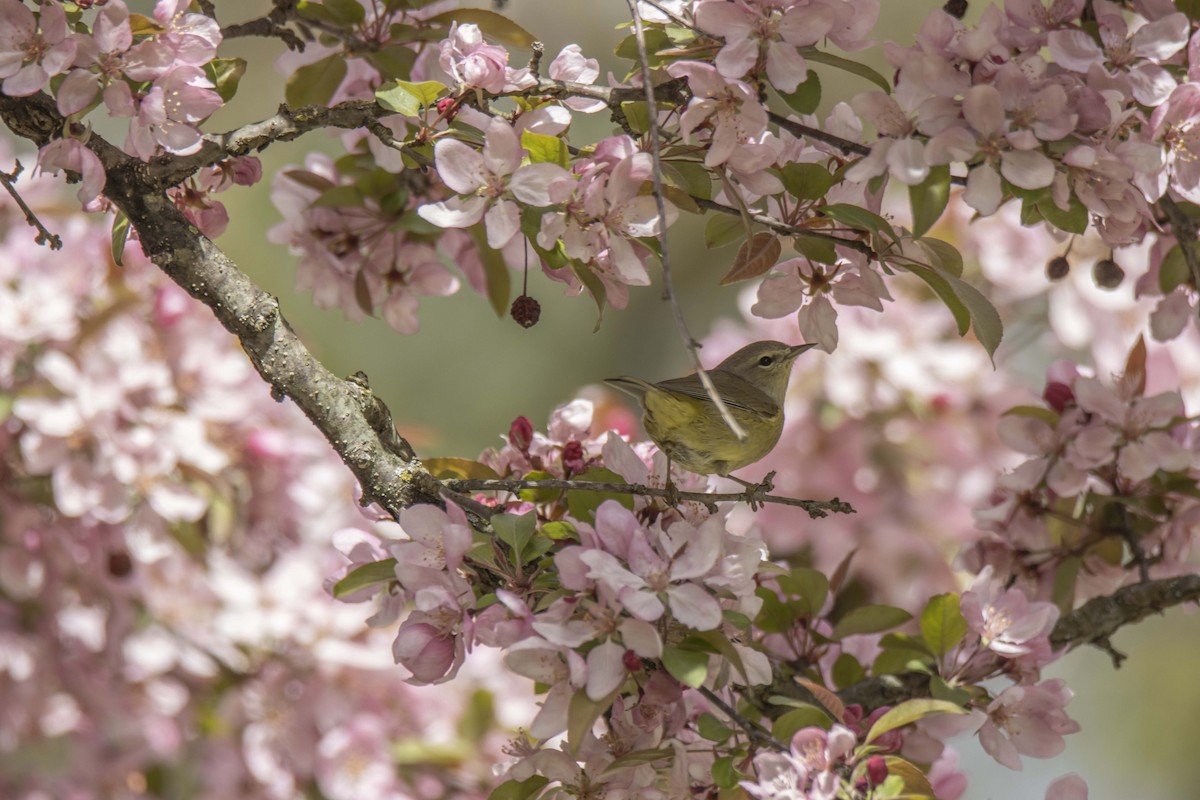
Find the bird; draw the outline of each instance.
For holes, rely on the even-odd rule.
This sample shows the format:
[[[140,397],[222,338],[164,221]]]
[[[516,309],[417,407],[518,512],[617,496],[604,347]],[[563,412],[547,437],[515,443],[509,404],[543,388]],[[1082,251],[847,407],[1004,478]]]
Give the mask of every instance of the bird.
[[[800,354],[814,347],[813,343],[793,346],[766,339],[745,346],[707,372],[732,416],[747,434],[740,440],[723,418],[696,373],[655,383],[628,376],[606,379],[606,383],[636,398],[644,410],[643,425],[648,435],[668,458],[668,485],[671,461],[694,473],[729,477],[748,487],[755,486],[729,474],[764,458],[778,442],[784,423],[783,407],[793,363]]]

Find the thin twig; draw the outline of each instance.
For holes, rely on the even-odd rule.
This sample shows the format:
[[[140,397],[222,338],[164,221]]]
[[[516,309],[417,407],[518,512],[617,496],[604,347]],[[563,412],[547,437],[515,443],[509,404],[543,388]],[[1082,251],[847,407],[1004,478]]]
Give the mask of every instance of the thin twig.
[[[24,168],[18,159],[12,172],[7,173],[0,171],[0,182],[12,197],[24,214],[27,223],[38,231],[35,241],[40,245],[48,245],[52,251],[62,249],[62,242],[59,236],[50,232],[40,221],[32,210],[25,202],[15,188],[15,182]]]
[[[768,117],[770,121],[798,136],[803,136],[839,149],[844,153],[863,156],[869,155],[871,151],[870,147],[826,132],[821,130],[790,119],[775,112],[768,111]]]
[[[716,706],[741,728],[742,728],[751,740],[779,752],[788,752],[789,747],[775,739],[766,728],[746,718],[709,688],[701,686],[698,691],[710,702]]]
[[[747,433],[737,421],[717,390],[713,382],[701,363],[698,352],[698,342],[691,336],[673,288],[666,227],[666,205],[662,179],[662,170],[657,105],[646,46],[642,19],[637,7],[637,0],[626,0],[633,19],[650,131],[650,151],[653,162],[653,186],[659,220],[658,235],[663,277],[663,296],[670,304],[678,332],[688,352],[697,376],[728,427],[741,442],[747,440]]]
[[[842,238],[826,232],[808,229],[788,224],[768,215],[751,211],[748,214],[750,220],[785,236],[800,236],[824,240],[858,251],[879,261],[879,255],[863,240]],[[742,210],[703,198],[692,196],[697,205],[701,208],[731,215],[742,216]]]
[[[523,490],[575,490],[665,498],[669,496],[668,490],[639,484],[551,479],[530,480],[510,479],[449,479],[442,482],[444,486],[454,492],[502,491],[517,494]],[[705,503],[726,502],[771,503],[802,508],[814,519],[825,517],[830,513],[856,513],[850,505],[836,498],[828,501],[807,500],[771,495],[763,495],[752,491],[719,493],[697,492],[676,492],[678,499]]]

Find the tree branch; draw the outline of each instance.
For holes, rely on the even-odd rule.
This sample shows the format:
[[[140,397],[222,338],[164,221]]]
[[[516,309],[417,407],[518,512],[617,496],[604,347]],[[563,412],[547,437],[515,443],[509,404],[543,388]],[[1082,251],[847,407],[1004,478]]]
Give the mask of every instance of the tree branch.
[[[209,307],[224,327],[238,337],[242,347],[277,399],[290,396],[326,438],[362,485],[364,502],[377,502],[390,514],[417,503],[442,504],[440,484],[424,468],[408,444],[396,434],[385,406],[368,388],[364,377],[344,381],[330,373],[300,341],[279,311],[277,300],[262,290],[210,240],[199,233],[169,199],[149,165],[118,150],[95,133],[86,143],[100,158],[109,176],[104,193],[129,219],[147,256],[183,289]],[[42,145],[65,124],[50,97],[40,94],[22,98],[0,96],[0,118],[16,133]]]
[[[1200,290],[1200,256],[1197,251],[1197,240],[1200,227],[1195,219],[1188,216],[1168,194],[1164,193],[1157,203],[1167,216],[1187,266],[1194,286]]]
[[[1124,587],[1110,595],[1093,598],[1060,619],[1049,636],[1054,649],[1073,649],[1084,644],[1093,644],[1114,655],[1108,639],[1123,626],[1136,623],[1153,613],[1160,613],[1171,607],[1191,602],[1200,602],[1200,573],[1139,583]],[[896,704],[908,699],[929,696],[929,677],[928,673],[911,672],[868,678],[837,693],[846,704],[858,703],[869,713],[879,707]],[[1120,667],[1120,659],[1114,656],[1114,666]]]
[[[565,490],[588,491],[651,497],[666,498],[672,496],[667,489],[647,486],[639,484],[549,479],[533,480],[503,479],[449,479],[442,482],[444,486],[454,492],[502,491],[517,494],[523,490]],[[705,503],[725,502],[772,503],[802,508],[814,519],[825,517],[830,513],[856,514],[852,506],[836,498],[826,501],[806,500],[770,495],[762,495],[751,490],[743,492],[723,493],[691,492],[676,492],[675,496],[683,500]]]

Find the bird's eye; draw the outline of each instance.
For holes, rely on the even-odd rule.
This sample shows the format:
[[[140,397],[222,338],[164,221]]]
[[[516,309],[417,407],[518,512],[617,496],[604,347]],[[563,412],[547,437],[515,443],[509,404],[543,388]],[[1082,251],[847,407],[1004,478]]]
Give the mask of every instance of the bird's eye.
[[[771,365],[774,360],[772,356],[767,355],[762,357],[758,360],[759,366],[766,367]]]

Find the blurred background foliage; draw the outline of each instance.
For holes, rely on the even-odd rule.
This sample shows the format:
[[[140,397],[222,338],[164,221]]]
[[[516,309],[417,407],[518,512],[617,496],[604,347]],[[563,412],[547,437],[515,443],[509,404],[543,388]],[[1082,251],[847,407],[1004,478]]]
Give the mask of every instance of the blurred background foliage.
[[[265,240],[265,232],[281,219],[270,201],[270,182],[222,195],[231,223],[219,243],[262,287],[279,297],[282,308],[307,345],[337,375],[366,371],[374,390],[389,404],[401,429],[424,456],[473,456],[498,442],[514,417],[525,414],[541,429],[551,409],[575,396],[579,388],[618,373],[663,378],[687,372],[687,359],[658,285],[633,291],[624,311],[607,310],[600,330],[594,333],[595,307],[589,298],[564,298],[562,286],[533,271],[529,276],[529,293],[543,305],[540,323],[526,331],[508,317],[497,318],[484,298],[466,289],[451,297],[422,300],[420,333],[403,337],[377,318],[350,324],[339,312],[316,309],[308,295],[295,291],[294,256]],[[1026,770],[1016,774],[995,763],[973,742],[960,742],[961,762],[971,779],[966,800],[1039,800],[1051,779],[1074,770],[1090,782],[1090,800],[1186,800],[1200,795],[1200,760],[1191,752],[1200,736],[1200,683],[1194,679],[1200,659],[1200,627],[1194,613],[1178,609],[1116,635],[1114,645],[1132,657],[1117,671],[1107,656],[1094,649],[1078,652],[1050,667],[1047,677],[1064,677],[1077,694],[1068,710],[1084,729],[1069,739],[1065,755],[1047,762],[1025,758]],[[622,1],[510,0],[503,11],[545,43],[548,62],[566,43],[579,43],[585,55],[600,59],[602,79],[611,69],[619,81],[628,65],[611,55],[628,10]],[[719,318],[736,319],[739,288],[717,288],[737,248],[704,249],[702,219],[685,215],[670,234],[677,291],[693,334],[702,339]],[[227,42],[222,54],[246,57],[251,66],[235,100],[217,113],[207,129],[219,132],[265,116],[283,100],[283,83],[271,63],[284,48],[275,40],[244,39]],[[908,43],[933,3],[928,0],[883,0],[879,30],[884,38]],[[274,145],[261,155],[268,177],[314,150],[338,153],[337,138],[314,133],[295,142]],[[817,64],[824,92],[820,116],[835,103],[872,87],[862,80]],[[577,144],[611,133],[611,123],[602,114],[579,120],[570,135]],[[236,5],[217,3],[224,24],[258,16],[270,3],[257,0]],[[855,55],[889,77],[892,71],[877,48]],[[977,17],[985,4],[972,2],[967,19]],[[516,50],[512,62],[519,67],[529,55]]]

